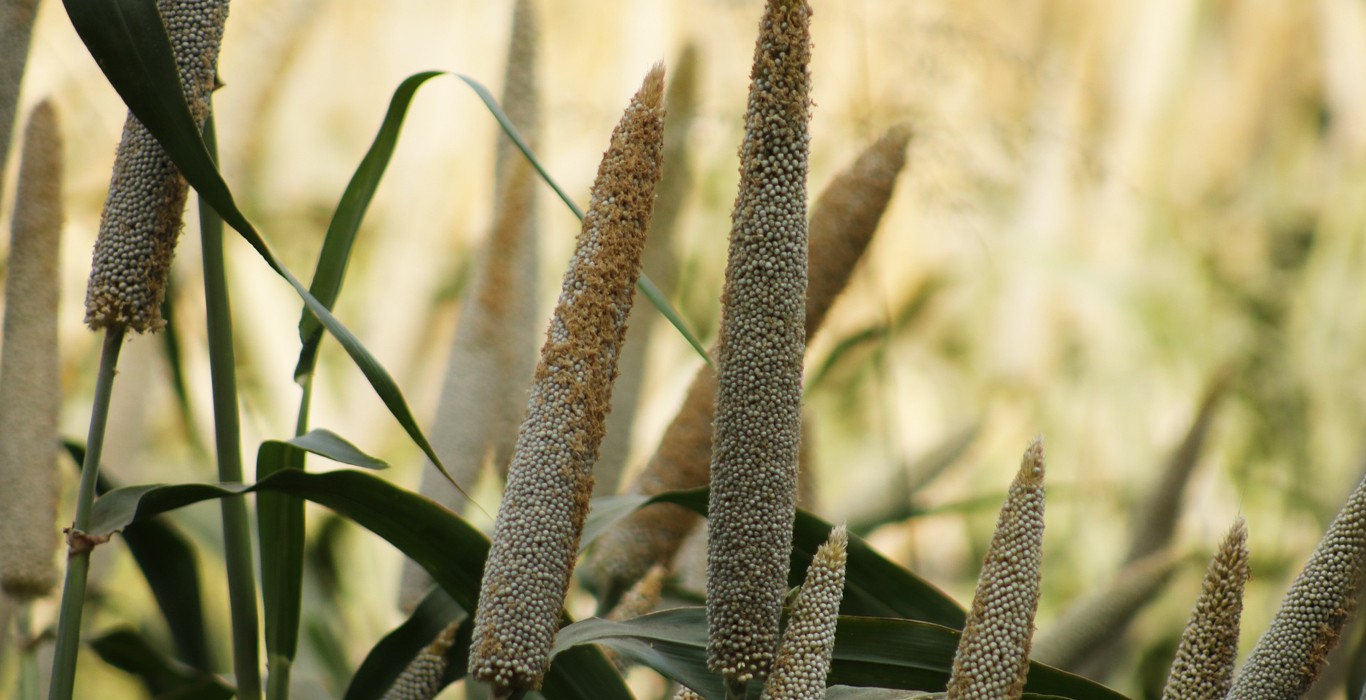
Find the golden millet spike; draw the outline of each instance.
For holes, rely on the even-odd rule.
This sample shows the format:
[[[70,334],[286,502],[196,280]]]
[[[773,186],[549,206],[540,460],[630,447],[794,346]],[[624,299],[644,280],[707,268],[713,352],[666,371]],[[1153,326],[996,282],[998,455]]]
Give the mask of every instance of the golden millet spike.
[[[761,22],[752,71],[744,140],[740,149],[740,181],[733,214],[717,354],[718,377],[710,491],[707,593],[709,668],[723,675],[732,687],[767,674],[777,647],[780,617],[787,582],[795,506],[805,328],[807,241],[806,201],[810,104],[810,6],[803,0],[768,0]]]
[[[762,696],[765,700],[819,700],[825,697],[826,679],[830,669],[840,605],[844,591],[848,536],[844,525],[839,525],[832,530],[826,542],[819,547],[809,567],[795,604]]]
[[[1028,669],[1033,623],[1039,598],[1040,572],[1044,523],[1044,460],[1043,442],[1041,436],[1032,442],[1024,454],[1021,467],[1011,486],[986,555],[967,622],[959,642],[946,692],[948,700],[1018,700],[1022,695]]]
[[[27,62],[33,27],[38,5],[37,0],[0,0],[0,192],[4,191],[4,176],[16,113],[21,82]]]
[[[1189,621],[1181,636],[1162,696],[1164,700],[1223,700],[1230,689],[1237,656],[1244,588],[1250,574],[1247,532],[1243,519],[1239,517],[1208,566]]]
[[[126,120],[95,245],[86,298],[86,322],[93,331],[120,324],[138,332],[157,331],[165,324],[160,314],[174,248],[180,232],[188,185],[154,137],[130,114]],[[197,125],[202,127],[208,115],[219,49],[228,9],[228,0],[160,0],[158,7],[170,39],[185,96]]]
[[[1355,489],[1335,518],[1307,563],[1286,594],[1279,610],[1238,673],[1227,697],[1231,700],[1278,698],[1299,698],[1311,688],[1326,664],[1328,654],[1339,644],[1341,632],[1353,613],[1362,581],[1363,565],[1366,561],[1366,482],[1365,478]]]
[[[0,510],[6,523],[0,534],[0,585],[6,594],[21,600],[49,594],[57,578],[54,557],[58,549],[57,504],[61,482],[56,460],[60,403],[60,373],[58,348],[59,252],[62,222],[62,142],[54,107],[46,100],[33,109],[26,129],[13,219],[0,359]]]
[[[906,162],[906,150],[912,133],[907,125],[898,125],[891,128],[861,153],[854,163],[831,181],[813,204],[810,220],[810,255],[806,313],[806,330],[808,337],[813,336],[820,327],[835,300],[845,287],[857,263],[867,248],[889,203],[898,176]]]
[[[549,327],[516,447],[483,578],[471,645],[470,673],[475,680],[490,684],[500,697],[539,687],[546,670],[589,504],[593,468],[609,404],[612,383],[633,297],[657,182],[660,176],[664,116],[662,66],[656,66],[648,75],[617,126],[599,168],[574,256],[564,277],[560,299]]]

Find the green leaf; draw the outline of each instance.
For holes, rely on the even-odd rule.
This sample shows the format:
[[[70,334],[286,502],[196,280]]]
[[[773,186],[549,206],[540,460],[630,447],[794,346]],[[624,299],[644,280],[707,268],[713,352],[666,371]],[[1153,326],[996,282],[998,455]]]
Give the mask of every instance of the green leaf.
[[[440,72],[425,72],[408,77],[396,89],[383,122],[369,149],[354,173],[335,210],[323,243],[309,291],[325,307],[332,309],[340,292],[358,230],[395,148],[407,110],[418,88]],[[322,337],[323,328],[313,314],[305,310],[301,316],[299,330],[302,346],[295,372],[296,382],[312,373],[316,363],[318,347]]]
[[[958,632],[938,625],[909,620],[841,616],[836,635],[836,643],[828,683],[839,685],[942,692],[946,685],[958,643]],[[711,698],[725,698],[721,679],[706,669],[707,621],[703,607],[675,608],[622,622],[594,618],[577,622],[561,631],[555,646],[556,653],[588,644],[603,645]],[[1053,695],[1080,700],[1124,700],[1124,696],[1091,681],[1039,664],[1031,664],[1026,690],[1032,693]]]
[[[387,469],[389,465],[381,459],[368,455],[340,436],[325,429],[315,429],[307,433],[278,443],[290,445],[310,453],[344,464],[375,470]]]
[[[288,686],[277,685],[288,679],[290,667],[296,654],[301,611],[305,529],[303,500],[295,496],[272,492],[262,492],[257,495],[257,514],[260,537],[260,573],[265,626],[264,636],[270,673],[270,684],[276,694]],[[300,447],[276,441],[266,441],[258,449],[256,467],[258,479],[285,471],[304,469],[304,452]]]
[[[482,101],[507,135],[544,180],[580,221],[584,218],[584,212],[560,186],[544,167],[529,145],[522,137],[490,91],[478,81],[471,77],[458,73],[454,76],[467,84]],[[704,346],[680,315],[646,274],[642,272],[636,286],[651,303],[675,328],[709,366],[714,366]]]
[[[125,529],[121,535],[148,585],[173,638],[180,660],[199,670],[209,671],[212,667],[203,612],[197,553],[196,549],[187,536],[168,520],[154,520],[135,524]],[[84,460],[85,448],[76,441],[64,440],[63,444],[78,471]],[[102,468],[97,481],[96,492],[101,495],[115,489],[117,485]]]
[[[156,137],[188,182],[258,253],[274,271],[293,287],[310,311],[340,343],[403,429],[438,469],[460,491],[418,425],[401,391],[390,375],[351,332],[283,266],[237,206],[230,191],[209,154],[180,91],[178,76],[170,47],[153,0],[63,0],[72,24],[99,66],[135,116]]]
[[[228,700],[236,695],[234,689],[215,676],[180,664],[157,651],[140,634],[129,628],[118,628],[90,641],[90,645],[106,663],[137,676],[150,694],[160,700]]]

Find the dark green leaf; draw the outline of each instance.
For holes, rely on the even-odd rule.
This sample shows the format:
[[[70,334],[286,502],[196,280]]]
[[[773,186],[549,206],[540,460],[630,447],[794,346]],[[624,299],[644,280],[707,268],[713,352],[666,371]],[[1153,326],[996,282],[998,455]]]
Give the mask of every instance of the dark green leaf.
[[[305,529],[303,500],[296,496],[275,492],[262,492],[257,495],[257,512],[260,543],[262,601],[265,623],[265,643],[272,676],[286,670],[292,663],[296,653],[301,611]],[[268,440],[259,446],[255,472],[260,480],[284,471],[304,469],[304,452],[298,446]]]
[[[215,676],[183,665],[165,656],[150,645],[140,634],[129,628],[119,628],[90,641],[90,645],[105,662],[138,677],[149,693],[159,700],[227,700],[234,697],[234,689]]]
[[[428,80],[441,74],[437,72],[426,72],[411,76],[403,81],[394,94],[383,122],[369,149],[353,175],[335,210],[322,247],[309,291],[325,307],[332,309],[340,292],[358,230],[395,148],[406,112],[418,88]],[[324,330],[312,313],[304,311],[298,325],[302,346],[295,372],[296,382],[311,373],[316,363],[318,345]]]
[[[268,266],[292,286],[313,315],[337,339],[398,422],[444,476],[460,490],[464,491],[449,475],[417,423],[401,391],[387,371],[343,324],[284,267],[240,210],[208,152],[181,93],[175,64],[153,0],[65,0],[64,4],[75,29],[110,82],[132,112],[158,140],[191,186],[260,254]]]

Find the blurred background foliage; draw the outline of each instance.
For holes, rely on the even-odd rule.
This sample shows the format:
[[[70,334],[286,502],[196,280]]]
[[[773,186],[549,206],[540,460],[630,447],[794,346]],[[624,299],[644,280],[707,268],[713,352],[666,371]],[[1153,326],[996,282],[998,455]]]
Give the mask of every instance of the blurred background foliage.
[[[966,603],[1019,449],[1037,432],[1048,438],[1050,494],[1039,627],[1045,630],[1069,602],[1103,586],[1124,562],[1137,509],[1192,423],[1208,386],[1228,382],[1184,498],[1174,547],[1189,560],[1127,636],[1105,681],[1137,698],[1156,691],[1198,586],[1204,560],[1238,513],[1248,518],[1253,572],[1244,609],[1244,654],[1270,619],[1286,586],[1361,473],[1366,402],[1366,224],[1366,6],[1354,0],[1242,3],[1221,0],[1132,2],[814,0],[812,194],[886,126],[907,120],[914,128],[909,164],[863,267],[812,346],[808,391],[820,516],[865,523],[873,544]],[[222,53],[216,115],[224,171],[245,210],[294,271],[310,270],[331,210],[380,121],[390,92],[407,75],[430,68],[457,70],[498,88],[512,2],[235,0]],[[699,117],[691,132],[694,179],[676,237],[677,307],[707,342],[714,336],[757,3],[737,0],[676,1],[542,3],[543,162],[576,199],[585,195],[619,106],[653,61],[672,62],[687,41],[700,47]],[[495,125],[473,94],[449,79],[420,94],[362,233],[338,314],[394,374],[423,420],[430,421],[470,262],[490,223]],[[68,173],[61,329],[66,435],[84,434],[99,340],[81,325],[85,277],[124,110],[54,1],[42,3],[19,112],[52,95],[62,113]],[[125,350],[103,461],[118,482],[211,480],[211,419],[201,297],[179,293],[172,328],[189,384],[183,407],[171,385],[165,336],[136,337]],[[297,679],[333,696],[376,639],[397,623],[398,552],[323,511],[312,512],[310,594]],[[292,383],[298,298],[235,236],[229,244],[246,446],[289,434],[298,388]],[[395,465],[388,477],[415,489],[421,457],[345,357],[328,344],[315,388],[314,421]],[[700,361],[673,329],[658,323],[633,440],[632,468],[648,457]],[[131,626],[165,639],[148,590],[124,549],[106,546],[95,559],[93,629]],[[211,630],[227,627],[215,506],[196,506],[175,516],[199,547]],[[579,224],[557,200],[541,197],[542,299],[547,317]],[[87,657],[80,686],[103,697],[140,697],[136,681]],[[183,238],[174,272],[180,290],[198,290],[198,237]],[[484,486],[475,497],[488,513],[496,512],[497,487]],[[54,600],[35,612],[40,626],[55,617]]]

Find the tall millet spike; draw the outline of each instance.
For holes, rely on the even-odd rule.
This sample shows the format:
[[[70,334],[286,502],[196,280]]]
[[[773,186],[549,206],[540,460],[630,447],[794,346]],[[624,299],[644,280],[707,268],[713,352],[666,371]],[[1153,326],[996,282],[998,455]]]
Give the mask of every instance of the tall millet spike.
[[[762,17],[752,70],[744,140],[740,149],[740,182],[733,213],[717,355],[718,379],[711,476],[707,604],[709,630],[708,666],[725,676],[732,690],[767,673],[777,647],[780,615],[788,574],[795,506],[805,328],[807,244],[806,193],[810,107],[810,8],[805,0],[769,0]]]
[[[516,447],[483,578],[471,645],[470,672],[475,680],[491,684],[501,697],[538,687],[549,665],[549,653],[556,633],[591,494],[593,468],[609,407],[611,387],[633,297],[656,185],[660,175],[664,116],[662,66],[653,68],[614,131],[598,171],[575,254],[564,277],[561,295],[549,327]]]
[[[832,530],[826,542],[820,546],[814,556],[798,595],[770,674],[761,696],[767,700],[819,700],[825,697],[826,683],[834,647],[839,608],[844,590],[848,538],[845,526],[841,525]]]
[[[959,642],[947,690],[948,700],[1018,700],[1022,695],[1028,669],[1030,647],[1039,596],[1041,555],[1044,524],[1044,458],[1042,437],[1035,439],[1026,450],[1020,469],[1011,486],[983,565],[967,622]]]
[[[1352,615],[1362,583],[1363,566],[1366,562],[1366,479],[1362,480],[1340,510],[1307,563],[1286,594],[1279,610],[1238,673],[1227,697],[1231,700],[1278,698],[1299,698],[1315,683],[1326,664],[1327,656],[1338,644],[1342,630]]]
[[[462,617],[444,627],[442,632],[415,657],[394,681],[381,700],[430,700],[438,695],[443,688],[443,677],[449,664],[447,655],[464,618]]]
[[[86,299],[86,323],[94,330],[121,325],[138,332],[157,331],[165,324],[160,314],[174,248],[180,233],[188,185],[156,140],[131,113],[125,121],[94,252]],[[170,39],[185,96],[196,124],[201,128],[208,117],[220,43],[228,10],[228,0],[159,0],[158,7]]]
[[[33,109],[26,129],[12,229],[0,363],[0,513],[4,514],[5,526],[0,535],[0,586],[8,596],[23,600],[48,594],[56,582],[54,558],[58,548],[57,509],[61,476],[56,464],[60,399],[60,373],[58,349],[59,249],[62,220],[62,143],[54,108],[45,100]]]
[[[1246,525],[1240,517],[1235,523],[1209,565],[1189,621],[1181,636],[1163,693],[1163,700],[1223,700],[1230,689],[1237,656],[1244,587],[1250,575]]]
[[[854,163],[834,178],[816,200],[810,217],[806,325],[808,337],[818,329],[839,290],[832,282],[845,283],[868,244],[885,209],[899,172],[904,167],[908,130],[900,126],[890,129],[861,153]],[[636,511],[600,537],[587,563],[591,583],[608,601],[613,599],[643,575],[653,563],[669,563],[701,519],[687,509],[671,504],[652,504]],[[700,367],[683,403],[647,465],[628,490],[648,495],[706,485],[709,480],[716,383],[716,375],[709,366]]]
[[[538,261],[535,214],[538,185],[533,167],[505,134],[498,132],[494,172],[494,219],[460,308],[459,324],[451,347],[431,435],[433,447],[455,482],[468,489],[476,483],[487,461],[492,461],[501,475],[505,474],[525,407],[526,393],[535,369],[538,334],[543,321],[537,311]],[[532,0],[518,0],[514,6],[501,105],[520,135],[534,147],[539,131],[539,92],[536,67],[539,30]],[[465,498],[428,459],[424,459],[421,492],[457,513],[465,506]],[[431,584],[431,577],[410,559],[404,565],[400,596],[404,609],[415,607]]]

